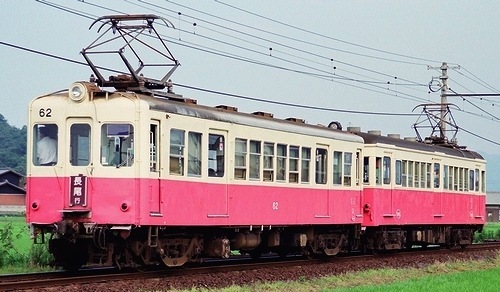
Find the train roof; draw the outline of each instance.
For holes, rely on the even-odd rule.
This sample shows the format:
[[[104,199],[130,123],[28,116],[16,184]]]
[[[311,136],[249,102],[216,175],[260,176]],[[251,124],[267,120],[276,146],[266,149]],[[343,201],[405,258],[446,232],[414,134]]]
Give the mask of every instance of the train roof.
[[[205,119],[255,127],[260,128],[321,137],[339,140],[359,143],[363,143],[363,139],[351,133],[323,126],[307,124],[303,122],[294,120],[287,120],[274,118],[270,115],[263,114],[263,115],[238,112],[235,108],[228,107],[219,107],[219,108],[200,105],[193,103],[187,103],[176,101],[172,101],[167,99],[143,95],[140,98],[149,103],[150,108],[170,113],[183,115]]]
[[[477,152],[457,147],[452,147],[447,145],[435,144],[429,144],[422,142],[408,140],[389,137],[374,134],[359,132],[352,132],[355,134],[362,138],[363,138],[365,144],[378,144],[376,143],[391,145],[401,148],[411,149],[416,150],[430,152],[440,152],[452,156],[474,159],[479,159],[483,160],[484,158]]]

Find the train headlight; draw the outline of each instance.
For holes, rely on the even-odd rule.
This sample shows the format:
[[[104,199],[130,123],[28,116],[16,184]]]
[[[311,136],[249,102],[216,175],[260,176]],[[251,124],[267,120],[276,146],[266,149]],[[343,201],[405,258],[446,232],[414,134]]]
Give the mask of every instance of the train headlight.
[[[86,82],[74,82],[69,88],[69,97],[72,101],[77,102],[79,103],[88,98],[95,92],[99,92],[101,91],[99,87],[92,83]]]
[[[80,102],[84,100],[87,95],[87,91],[85,86],[81,83],[73,83],[69,89],[69,95],[70,99],[76,102]]]

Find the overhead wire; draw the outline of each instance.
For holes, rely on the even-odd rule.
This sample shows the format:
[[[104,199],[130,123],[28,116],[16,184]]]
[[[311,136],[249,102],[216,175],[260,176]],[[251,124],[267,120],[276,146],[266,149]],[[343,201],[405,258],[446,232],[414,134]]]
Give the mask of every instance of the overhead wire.
[[[61,10],[67,12],[73,13],[80,16],[92,19],[96,19],[88,16],[88,14],[86,14],[78,10],[68,8],[61,5],[50,3],[47,1],[43,1],[37,0],[37,2],[40,2],[50,6]],[[358,82],[363,83],[363,80],[361,80],[353,78],[347,78],[346,80]],[[98,5],[95,6],[104,9],[108,9],[111,11],[117,11],[104,6]],[[478,77],[471,73],[467,70],[467,72],[482,82]],[[310,72],[306,72],[305,74],[316,75],[321,75],[319,74],[315,74]],[[264,64],[263,62],[257,61],[256,60],[255,64]],[[248,58],[242,57],[244,58],[239,58],[242,60],[248,61]],[[295,58],[300,58],[300,57],[292,55],[289,55]],[[371,90],[363,87],[359,87],[365,90]],[[309,62],[313,60],[311,60],[303,59]],[[360,113],[362,112],[358,112],[354,111],[354,113]],[[276,68],[280,68],[279,66],[275,66]],[[373,114],[377,114],[379,113],[373,112]],[[486,85],[490,86],[489,84],[485,83]],[[147,2],[145,1],[138,1],[141,2]],[[47,56],[50,56],[50,54],[47,54]],[[321,107],[316,109],[320,109],[321,111]],[[412,57],[410,56],[404,56],[407,57]],[[81,63],[85,65],[87,64],[83,63]],[[65,59],[61,57],[62,58],[61,60]],[[279,50],[275,50],[276,52]],[[178,86],[182,86],[184,85],[180,85]],[[493,116],[493,117],[497,119],[497,118]],[[332,61],[334,60],[332,59],[331,59]],[[303,74],[305,73],[303,72],[302,72]],[[332,77],[330,76],[329,76],[330,78]],[[118,12],[121,13],[123,12]],[[398,55],[400,54],[395,54]],[[320,77],[322,76],[317,76]],[[346,76],[341,76],[344,77]],[[396,85],[398,84],[393,84]],[[480,116],[483,117],[485,116]]]

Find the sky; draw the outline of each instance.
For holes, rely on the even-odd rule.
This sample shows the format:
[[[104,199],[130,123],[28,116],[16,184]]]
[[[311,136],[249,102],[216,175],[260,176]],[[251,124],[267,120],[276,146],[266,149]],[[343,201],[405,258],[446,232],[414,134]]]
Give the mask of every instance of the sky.
[[[263,1],[204,0],[146,1],[70,1],[1,0],[0,16],[4,23],[0,38],[0,86],[1,113],[10,124],[19,127],[26,125],[28,103],[37,96],[67,88],[72,82],[89,79],[91,71],[88,67],[66,60],[85,61],[79,52],[99,36],[96,27],[88,29],[94,19],[103,15],[148,13],[167,18],[175,27],[155,26],[166,42],[173,55],[181,64],[172,76],[175,92],[196,100],[201,104],[213,106],[223,104],[237,107],[240,112],[263,111],[273,113],[275,118],[303,118],[307,123],[328,125],[332,121],[339,121],[344,127],[355,126],[365,131],[378,129],[384,135],[397,133],[404,137],[417,136],[412,128],[422,110],[418,105],[441,102],[437,84],[443,62],[449,63],[448,86],[457,93],[500,93],[500,24],[500,1],[433,1],[429,0],[411,1],[382,0],[372,1],[307,1],[289,0]],[[458,143],[481,153],[500,154],[500,136],[496,130],[500,120],[500,97],[447,97],[457,108],[451,112],[457,125],[466,130],[457,132]],[[422,137],[429,136],[430,129],[420,129]],[[435,78],[431,91],[428,84]]]

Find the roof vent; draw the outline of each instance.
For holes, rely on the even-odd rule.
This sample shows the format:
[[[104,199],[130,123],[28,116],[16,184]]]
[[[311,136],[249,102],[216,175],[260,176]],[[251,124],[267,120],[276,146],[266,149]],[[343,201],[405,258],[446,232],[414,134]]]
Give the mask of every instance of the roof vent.
[[[379,130],[370,130],[369,129],[368,134],[379,136],[381,136],[381,131]]]
[[[224,110],[237,112],[238,110],[238,108],[236,107],[224,105],[219,105],[214,107],[218,109],[222,109]]]
[[[265,112],[260,111],[252,113],[254,115],[265,117],[267,117],[271,118],[274,116],[272,115],[274,114]]]
[[[400,134],[388,134],[387,137],[396,139],[400,139]]]
[[[405,141],[409,141],[416,142],[417,140],[417,138],[415,137],[405,137],[404,139]]]
[[[350,132],[356,133],[357,132],[361,132],[361,127],[347,127],[347,131]]]
[[[304,119],[289,117],[290,118],[286,118],[285,120],[298,123],[303,123],[304,125],[305,121]]]

